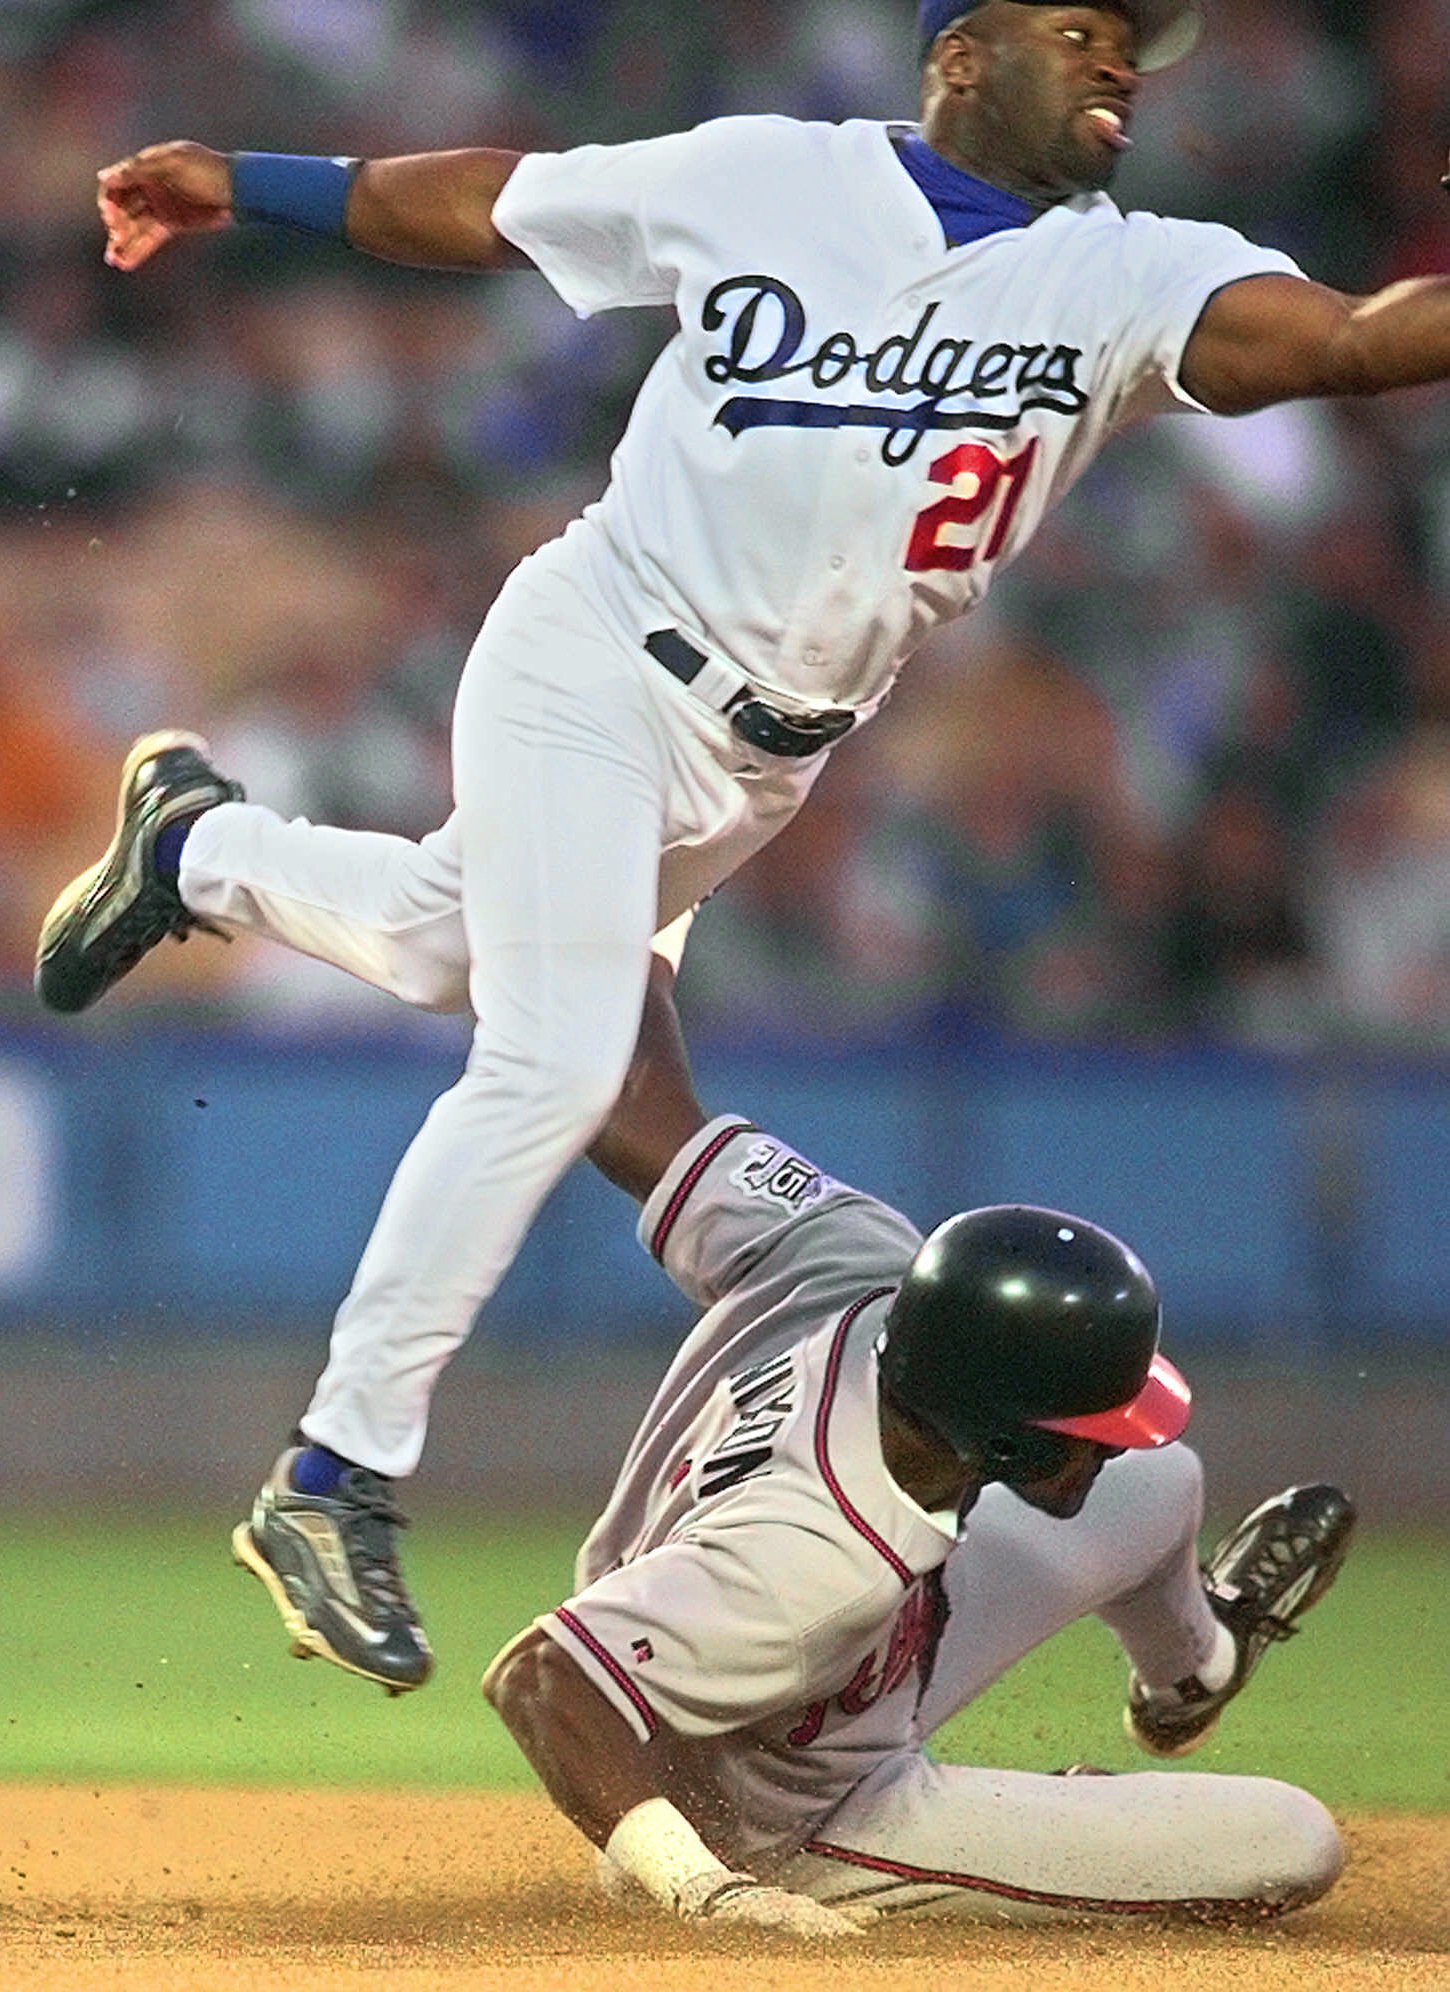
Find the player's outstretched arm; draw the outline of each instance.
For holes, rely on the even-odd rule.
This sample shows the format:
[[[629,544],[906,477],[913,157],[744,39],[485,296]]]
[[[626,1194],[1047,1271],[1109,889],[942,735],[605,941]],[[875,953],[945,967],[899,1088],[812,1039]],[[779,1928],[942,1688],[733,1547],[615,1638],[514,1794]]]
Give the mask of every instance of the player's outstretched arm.
[[[1365,395],[1450,379],[1450,279],[1432,278],[1400,282],[1368,298],[1353,297],[1290,276],[1264,275],[1233,283],[1211,299],[1185,351],[1180,378],[1191,395],[1219,414],[1241,414],[1295,399]]]
[[[281,212],[257,215],[338,235],[355,248],[384,259],[421,267],[495,269],[526,266],[527,259],[492,226],[493,206],[522,155],[482,148],[367,161],[277,160],[265,167],[268,200],[278,200]],[[98,176],[98,204],[107,236],[105,260],[118,270],[134,271],[177,237],[216,231],[251,216],[236,197],[237,161],[256,160],[264,155],[227,155],[188,140],[151,146],[102,170]]]
[[[837,1940],[859,1935],[859,1924],[807,1897],[759,1883],[753,1876],[733,1871],[710,1850],[688,1819],[661,1792],[660,1760],[669,1745],[663,1736],[648,1745],[639,1742],[623,1718],[549,1636],[534,1626],[498,1655],[484,1679],[483,1689],[560,1810],[604,1852],[616,1868],[665,1909],[685,1919],[743,1927],[788,1938]]]
[[[649,980],[636,1050],[617,1103],[587,1152],[590,1160],[618,1186],[644,1204],[678,1152],[708,1124],[695,1092],[674,998],[675,973],[669,962],[654,954],[651,959]]]

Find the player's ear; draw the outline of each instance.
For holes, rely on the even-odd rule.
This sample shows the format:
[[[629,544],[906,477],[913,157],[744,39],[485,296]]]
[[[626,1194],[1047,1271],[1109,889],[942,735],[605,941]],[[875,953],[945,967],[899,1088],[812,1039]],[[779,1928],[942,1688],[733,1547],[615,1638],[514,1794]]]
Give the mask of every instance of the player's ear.
[[[987,52],[985,42],[958,26],[945,31],[939,38],[931,59],[942,84],[955,94],[965,95],[975,88],[980,79]]]

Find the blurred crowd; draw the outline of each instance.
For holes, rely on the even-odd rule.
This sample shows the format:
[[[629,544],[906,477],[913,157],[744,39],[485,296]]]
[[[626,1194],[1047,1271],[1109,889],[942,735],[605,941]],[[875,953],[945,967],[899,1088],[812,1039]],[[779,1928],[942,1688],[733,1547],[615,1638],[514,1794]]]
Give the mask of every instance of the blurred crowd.
[[[401,272],[275,233],[230,233],[123,278],[103,267],[92,196],[95,168],[153,138],[193,135],[219,147],[377,154],[479,142],[535,149],[645,135],[739,109],[822,117],[914,115],[917,48],[906,0],[0,0],[0,989],[23,1016],[36,921],[59,884],[94,853],[125,743],[154,723],[199,725],[256,798],[321,820],[421,834],[447,813],[450,697],[475,629],[509,568],[596,495],[636,386],[670,326],[655,312],[577,322],[535,275],[480,279]],[[727,1028],[865,1032],[939,1020],[1037,1037],[1450,1044],[1450,394],[1431,390],[1332,409],[1302,404],[1245,421],[1165,420],[1115,444],[984,609],[915,659],[883,717],[838,752],[811,806],[702,916],[687,966],[694,1014]],[[1215,0],[1205,52],[1147,86],[1121,203],[1230,222],[1351,292],[1450,267],[1450,204],[1439,185],[1450,122],[1450,0]],[[206,1014],[291,1014],[373,1027],[392,1013],[341,978],[255,947],[170,949],[127,987],[141,998],[206,996]]]

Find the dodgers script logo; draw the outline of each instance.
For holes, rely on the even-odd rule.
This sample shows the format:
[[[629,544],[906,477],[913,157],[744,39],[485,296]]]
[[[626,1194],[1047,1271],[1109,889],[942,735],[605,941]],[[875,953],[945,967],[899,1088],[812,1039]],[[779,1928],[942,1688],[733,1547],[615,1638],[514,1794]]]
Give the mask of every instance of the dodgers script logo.
[[[893,466],[910,460],[927,431],[1013,430],[1027,411],[1045,409],[1071,417],[1086,410],[1090,398],[1077,379],[1082,350],[1062,345],[991,343],[938,335],[939,300],[926,305],[913,329],[886,337],[873,351],[863,351],[850,331],[834,331],[813,347],[809,344],[806,308],[796,291],[778,279],[759,274],[730,277],[715,286],[704,301],[701,324],[707,333],[726,331],[726,349],[705,361],[706,378],[717,384],[763,385],[803,374],[821,391],[837,387],[858,373],[870,395],[898,398],[840,405],[756,396],[727,399],[714,419],[734,437],[758,427],[883,428],[882,459]]]

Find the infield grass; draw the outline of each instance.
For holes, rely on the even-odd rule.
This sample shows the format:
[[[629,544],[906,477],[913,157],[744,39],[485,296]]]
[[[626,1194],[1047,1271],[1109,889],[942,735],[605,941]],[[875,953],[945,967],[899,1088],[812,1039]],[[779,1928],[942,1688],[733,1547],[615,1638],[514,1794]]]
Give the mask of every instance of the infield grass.
[[[406,1544],[409,1574],[440,1657],[439,1674],[425,1691],[397,1700],[320,1662],[296,1663],[262,1586],[230,1563],[226,1516],[205,1524],[123,1516],[12,1524],[0,1551],[0,1778],[93,1783],[154,1782],[510,1788],[530,1785],[532,1776],[477,1691],[491,1654],[538,1611],[567,1594],[578,1526],[565,1520],[475,1526],[427,1518]],[[1445,1539],[1403,1537],[1362,1540],[1333,1593],[1290,1646],[1274,1653],[1193,1766],[1280,1776],[1306,1785],[1335,1807],[1370,1810],[1450,1811],[1450,1590]],[[1047,1770],[1084,1759],[1116,1770],[1146,1766],[1119,1729],[1124,1671],[1111,1636],[1094,1623],[1077,1627],[1032,1657],[943,1734],[943,1755]]]

